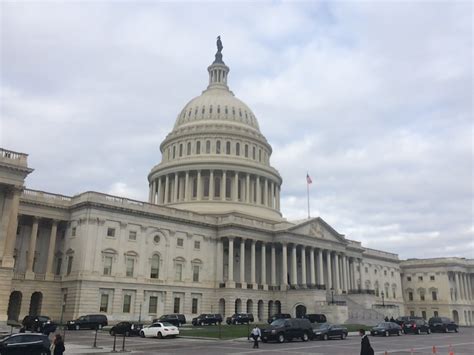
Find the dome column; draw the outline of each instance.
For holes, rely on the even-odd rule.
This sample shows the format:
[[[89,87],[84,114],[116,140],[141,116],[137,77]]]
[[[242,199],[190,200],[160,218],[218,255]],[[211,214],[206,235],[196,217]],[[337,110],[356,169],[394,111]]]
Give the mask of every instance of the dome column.
[[[233,201],[238,201],[238,181],[239,177],[238,176],[238,172],[235,172],[234,178],[233,191],[232,198],[233,196]]]
[[[250,203],[250,175],[248,172],[246,175],[246,203]]]
[[[184,196],[184,201],[188,202],[190,200],[189,197],[189,171],[186,171],[185,178]]]
[[[264,181],[264,200],[263,204],[266,206],[268,206],[269,205],[268,196],[269,198],[268,193],[268,179],[265,178]]]
[[[261,191],[260,182],[260,178],[258,175],[256,178],[256,204],[261,204]]]
[[[201,174],[201,170],[198,170],[197,173],[197,187],[196,200],[199,201],[202,199],[202,187]]]
[[[179,178],[178,173],[175,173],[174,176],[174,191],[173,202],[178,202],[179,192]]]
[[[224,170],[222,171],[221,188],[221,200],[224,201],[226,200],[226,181],[226,171]]]
[[[168,203],[169,193],[169,175],[166,175],[165,182],[164,192],[164,196],[163,203],[166,204]]]
[[[214,171],[212,170],[210,170],[209,185],[209,200],[213,200],[214,198]]]
[[[275,184],[272,180],[271,183],[271,201],[270,206],[271,208],[275,208],[276,207],[275,204]]]

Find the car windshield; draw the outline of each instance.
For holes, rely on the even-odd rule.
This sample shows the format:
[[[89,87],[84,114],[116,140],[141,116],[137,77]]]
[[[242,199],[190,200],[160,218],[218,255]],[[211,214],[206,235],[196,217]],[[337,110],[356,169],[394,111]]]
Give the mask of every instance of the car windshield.
[[[314,324],[314,329],[324,329],[329,328],[330,325],[327,323],[322,323],[320,324]]]
[[[382,322],[378,324],[377,323],[376,327],[381,327],[383,328],[388,326],[389,324],[390,323]]]
[[[277,327],[281,327],[284,326],[285,322],[285,319],[278,319],[274,320],[271,324],[271,326]]]
[[[164,326],[168,326],[167,327],[173,326],[171,323],[167,322],[162,322],[163,327]]]

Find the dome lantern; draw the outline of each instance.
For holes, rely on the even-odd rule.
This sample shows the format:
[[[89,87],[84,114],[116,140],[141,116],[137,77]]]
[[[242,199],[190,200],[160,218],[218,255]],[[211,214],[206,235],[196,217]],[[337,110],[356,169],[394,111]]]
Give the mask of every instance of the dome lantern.
[[[215,59],[213,63],[207,68],[209,75],[209,84],[207,89],[219,88],[229,90],[227,83],[227,77],[230,70],[225,64],[222,59],[222,52],[223,46],[219,35],[217,38],[217,51],[215,55]]]

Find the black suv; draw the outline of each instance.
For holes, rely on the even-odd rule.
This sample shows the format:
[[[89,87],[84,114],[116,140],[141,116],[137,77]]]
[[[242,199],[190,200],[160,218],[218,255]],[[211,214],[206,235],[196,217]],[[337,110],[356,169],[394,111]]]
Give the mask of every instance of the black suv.
[[[302,317],[307,319],[312,323],[326,323],[327,321],[327,319],[325,315],[323,314],[307,314]]]
[[[431,330],[429,324],[423,319],[413,319],[415,320],[410,320],[405,322],[403,326],[403,330],[405,334],[411,333],[418,334],[422,333],[430,334]]]
[[[29,315],[24,317],[22,323],[24,330],[28,330],[34,332],[42,333],[48,335],[56,331],[57,324],[52,321],[49,317],[45,316],[31,316]]]
[[[124,336],[138,335],[140,334],[140,330],[143,328],[143,324],[132,322],[125,321],[117,324],[112,327],[109,332],[111,336],[118,335],[126,335]]]
[[[422,317],[412,316],[400,316],[394,321],[403,328],[404,323],[412,320],[423,319]]]
[[[431,332],[442,332],[447,333],[445,332],[451,331],[458,332],[458,326],[455,322],[448,318],[444,317],[431,317],[428,322],[430,327]]]
[[[317,323],[312,325],[313,333],[312,339],[329,340],[327,339],[336,338],[345,339],[348,334],[348,329],[340,325],[335,325],[327,323]]]
[[[179,327],[182,325],[186,324],[186,320],[185,315],[181,314],[165,314],[158,318],[153,320],[153,323],[160,322],[167,322],[177,327]]]
[[[278,313],[273,315],[268,319],[268,323],[270,324],[274,321],[278,319],[286,319],[291,318],[291,315],[289,314],[282,313]]]
[[[93,314],[89,315],[82,316],[75,320],[67,321],[67,327],[69,330],[90,329],[100,329],[103,327],[108,325],[108,321],[106,316],[102,314]]]
[[[289,318],[285,319],[278,319],[272,322],[269,327],[263,329],[261,337],[263,342],[266,342],[270,340],[275,340],[282,344],[285,340],[290,341],[293,339],[299,338],[303,341],[306,341],[313,337],[313,332],[311,323],[308,319],[300,318]]]
[[[226,322],[228,325],[233,324],[248,324],[252,322],[254,322],[254,318],[253,314],[249,313],[236,313],[231,316],[226,318]]]
[[[192,319],[192,325],[196,326],[199,325],[209,325],[213,324],[216,325],[221,323],[223,319],[221,314],[200,314],[199,316]]]
[[[0,340],[0,354],[5,355],[12,355],[35,354],[50,354],[50,341],[48,336],[42,334],[28,333],[18,333],[6,337]]]

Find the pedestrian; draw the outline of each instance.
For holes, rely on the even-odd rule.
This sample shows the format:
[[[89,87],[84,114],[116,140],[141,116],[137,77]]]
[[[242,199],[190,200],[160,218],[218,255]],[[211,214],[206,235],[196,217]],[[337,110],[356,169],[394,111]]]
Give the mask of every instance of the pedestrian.
[[[50,348],[51,352],[51,355],[63,355],[65,348],[63,340],[61,335],[60,334],[56,334]]]
[[[386,322],[390,321],[389,320],[388,316],[385,316],[384,321]]]
[[[390,321],[391,322],[395,323],[395,318],[394,320],[393,316],[391,316]]]
[[[255,323],[255,325],[251,332],[251,335],[254,341],[253,348],[259,348],[258,340],[261,336],[261,332],[257,325]]]
[[[374,351],[366,334],[364,329],[360,329],[359,331],[359,335],[362,337],[361,340],[361,348],[360,355],[374,355]]]

